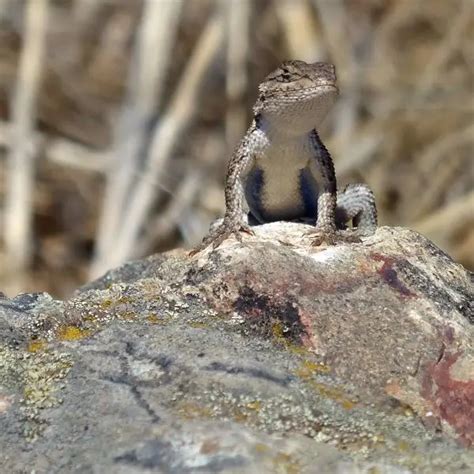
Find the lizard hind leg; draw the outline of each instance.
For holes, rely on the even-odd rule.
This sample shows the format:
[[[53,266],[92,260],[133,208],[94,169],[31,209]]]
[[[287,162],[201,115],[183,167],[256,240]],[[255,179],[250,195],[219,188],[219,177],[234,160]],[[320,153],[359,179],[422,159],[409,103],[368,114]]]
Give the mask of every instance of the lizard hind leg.
[[[377,227],[377,212],[374,195],[370,188],[364,184],[350,184],[342,192],[338,192],[337,198],[336,219],[338,228],[345,228],[348,222],[352,222],[353,227],[356,227],[355,232],[360,236],[365,236],[373,234]]]

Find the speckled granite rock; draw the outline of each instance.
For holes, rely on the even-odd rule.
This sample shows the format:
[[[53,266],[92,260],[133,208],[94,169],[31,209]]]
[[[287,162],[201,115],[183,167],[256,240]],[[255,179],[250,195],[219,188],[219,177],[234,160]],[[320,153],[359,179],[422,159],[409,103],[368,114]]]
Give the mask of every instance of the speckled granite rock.
[[[474,451],[468,447],[474,442],[474,293],[472,275],[425,239],[408,230],[383,228],[362,243],[325,248],[309,248],[304,225],[279,223],[258,227],[256,237],[245,237],[242,244],[229,240],[220,248],[191,258],[180,250],[127,264],[79,290],[68,302],[56,301],[44,293],[0,300],[0,464],[6,472],[163,473],[347,473],[380,472],[473,473]]]

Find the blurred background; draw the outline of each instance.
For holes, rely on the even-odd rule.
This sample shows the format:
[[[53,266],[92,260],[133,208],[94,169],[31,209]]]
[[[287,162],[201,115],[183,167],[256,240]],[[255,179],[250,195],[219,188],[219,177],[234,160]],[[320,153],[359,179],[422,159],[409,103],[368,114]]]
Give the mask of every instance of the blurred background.
[[[189,247],[199,242],[208,229],[209,222],[224,212],[223,185],[227,160],[249,124],[259,82],[284,59],[325,60],[336,64],[341,96],[320,133],[335,160],[340,187],[350,182],[367,182],[375,193],[381,224],[406,226],[421,232],[469,269],[474,269],[474,0],[0,0],[0,290],[10,296],[22,291],[48,291],[61,298],[70,294],[77,286],[127,260],[180,246]]]

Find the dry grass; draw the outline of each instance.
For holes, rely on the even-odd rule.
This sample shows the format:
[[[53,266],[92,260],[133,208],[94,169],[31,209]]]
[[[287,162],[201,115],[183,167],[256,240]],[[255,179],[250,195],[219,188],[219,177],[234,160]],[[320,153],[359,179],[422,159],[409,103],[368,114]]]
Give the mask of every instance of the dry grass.
[[[467,267],[474,268],[474,95],[474,2],[467,0],[365,0],[187,0],[183,3],[173,0],[48,0],[0,0],[0,211],[3,245],[0,249],[0,288],[9,294],[22,290],[47,290],[62,296],[89,277],[129,258],[172,247],[195,244],[206,231],[209,221],[223,211],[222,182],[231,148],[247,124],[258,82],[283,59],[328,60],[336,63],[342,96],[321,133],[335,159],[341,185],[356,180],[366,181],[375,192],[383,224],[408,226],[420,230]],[[44,53],[37,39],[32,51],[27,9],[41,4],[49,8],[49,21],[40,19],[38,38],[46,31]],[[20,268],[25,268],[24,281],[14,281]],[[27,67],[33,79],[24,83]],[[26,160],[22,150],[28,144]]]

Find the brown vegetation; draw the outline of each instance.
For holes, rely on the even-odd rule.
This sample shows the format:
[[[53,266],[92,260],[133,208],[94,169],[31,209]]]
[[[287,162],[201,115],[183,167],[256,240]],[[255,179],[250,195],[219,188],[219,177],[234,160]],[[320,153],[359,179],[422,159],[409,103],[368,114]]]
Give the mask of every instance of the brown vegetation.
[[[473,123],[474,3],[470,0],[363,0],[141,0],[0,0],[0,211],[2,240],[0,250],[0,288],[10,294],[22,290],[47,290],[62,296],[91,276],[125,260],[172,247],[197,243],[207,230],[209,221],[223,212],[222,182],[229,153],[247,126],[258,82],[283,59],[326,60],[336,63],[341,91],[340,100],[321,133],[336,161],[340,185],[354,180],[367,182],[376,194],[382,224],[407,226],[419,230],[468,267],[474,268],[474,127]]]

